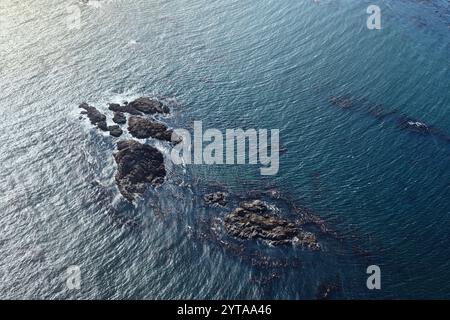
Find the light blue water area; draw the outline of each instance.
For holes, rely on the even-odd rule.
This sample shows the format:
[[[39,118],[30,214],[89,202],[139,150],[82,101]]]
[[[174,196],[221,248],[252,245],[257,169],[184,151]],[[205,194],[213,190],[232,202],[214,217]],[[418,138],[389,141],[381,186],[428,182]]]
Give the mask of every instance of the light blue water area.
[[[365,1],[339,0],[301,1],[249,0],[101,1],[101,6],[58,0],[19,1],[3,0],[0,6],[2,32],[0,46],[0,111],[2,122],[0,153],[0,293],[3,298],[256,298],[315,299],[319,285],[330,280],[340,284],[334,298],[450,298],[450,217],[450,143],[438,135],[424,136],[398,128],[396,118],[377,119],[367,112],[367,106],[381,105],[384,110],[411,117],[438,129],[442,133],[450,133],[450,24],[449,1]],[[189,126],[193,120],[202,120],[204,128],[255,128],[280,129],[281,143],[288,151],[281,156],[280,171],[276,177],[260,178],[258,166],[228,166],[168,167],[168,179],[161,189],[149,191],[135,207],[123,203],[114,184],[113,140],[79,119],[78,104],[85,100],[105,111],[106,102],[128,100],[141,95],[156,96],[171,104],[174,116],[166,120],[171,125]],[[341,243],[325,237],[323,252],[313,253],[293,247],[269,248],[257,243],[255,249],[273,257],[300,260],[302,265],[283,269],[279,276],[265,283],[268,272],[221,248],[216,241],[202,240],[192,234],[205,227],[201,222],[224,213],[201,207],[202,188],[197,186],[197,179],[213,181],[243,190],[249,181],[259,186],[272,185],[328,221],[346,239]],[[70,265],[82,267],[82,289],[70,292],[65,285],[65,269]],[[367,265],[378,264],[382,271],[382,290],[374,292],[366,289]],[[373,3],[381,7],[382,30],[368,30],[366,8]],[[71,5],[81,9],[81,29],[70,29],[67,25]],[[353,109],[345,110],[329,103],[332,96],[345,96],[355,101]],[[371,253],[369,257],[360,256],[359,247]]]

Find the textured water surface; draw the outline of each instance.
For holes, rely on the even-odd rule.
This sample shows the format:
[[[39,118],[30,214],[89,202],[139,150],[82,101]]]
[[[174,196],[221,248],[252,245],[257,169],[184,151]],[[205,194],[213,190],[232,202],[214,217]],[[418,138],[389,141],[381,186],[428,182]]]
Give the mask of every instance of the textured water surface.
[[[0,152],[0,293],[2,298],[251,298],[315,299],[320,283],[331,282],[340,284],[334,298],[450,298],[450,183],[450,143],[439,136],[426,136],[399,129],[394,120],[372,117],[366,106],[381,105],[382,109],[417,119],[450,134],[450,17],[448,1],[376,1],[382,10],[382,30],[368,30],[366,25],[368,1],[337,0],[303,1],[250,0],[100,1],[100,6],[60,0],[0,1],[1,28],[0,55],[0,113],[2,121]],[[172,106],[173,116],[164,120],[172,126],[189,126],[193,120],[202,120],[205,128],[279,128],[286,153],[282,155],[279,174],[268,179],[260,176],[258,166],[206,166],[182,168],[168,164],[168,180],[160,189],[150,190],[134,207],[121,200],[115,184],[114,141],[79,119],[78,103],[86,101],[104,110],[107,102],[127,100],[146,94],[163,99]],[[323,239],[324,250],[315,254],[297,247],[269,248],[259,243],[250,248],[274,258],[302,262],[276,271],[258,266],[220,246],[217,240],[198,235],[211,227],[203,222],[225,213],[203,207],[200,200],[208,181],[225,185],[231,190],[274,188],[328,221],[345,240]],[[366,267],[372,263],[382,267],[382,291],[369,291],[366,287]],[[71,291],[65,286],[66,268],[78,264],[82,272],[81,290]],[[68,6],[81,8],[81,29],[67,28]],[[330,104],[331,97],[351,97],[356,106],[348,111]],[[161,151],[168,152],[167,145],[160,144]]]

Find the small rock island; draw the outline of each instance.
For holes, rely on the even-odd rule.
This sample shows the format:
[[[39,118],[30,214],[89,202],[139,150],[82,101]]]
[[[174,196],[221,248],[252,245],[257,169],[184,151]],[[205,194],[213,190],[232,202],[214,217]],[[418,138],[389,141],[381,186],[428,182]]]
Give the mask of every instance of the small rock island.
[[[83,109],[82,114],[87,116],[92,125],[104,132],[108,132],[113,137],[117,138],[121,136],[125,129],[120,126],[127,124],[127,118],[126,113],[130,115],[128,122],[128,132],[134,137],[138,139],[154,138],[163,141],[171,142],[173,131],[167,128],[167,126],[154,119],[147,118],[146,116],[155,114],[166,115],[170,113],[170,109],[157,100],[146,97],[141,97],[129,103],[125,101],[123,104],[111,103],[108,104],[108,110],[113,112],[112,121],[117,124],[108,126],[107,123],[107,116],[94,107],[84,102],[79,107]],[[134,202],[136,195],[143,196],[149,185],[157,186],[163,183],[166,175],[163,155],[157,148],[134,140],[117,141],[117,152],[113,154],[117,166],[117,170],[115,178],[119,191],[126,200],[130,202]]]
[[[242,239],[247,239],[262,240],[267,242],[272,245],[279,245],[291,243],[296,243],[309,249],[314,250],[319,250],[320,246],[317,241],[313,233],[304,231],[300,227],[293,223],[276,216],[267,204],[260,200],[240,203],[240,206],[227,215],[224,220],[226,232],[230,235]]]

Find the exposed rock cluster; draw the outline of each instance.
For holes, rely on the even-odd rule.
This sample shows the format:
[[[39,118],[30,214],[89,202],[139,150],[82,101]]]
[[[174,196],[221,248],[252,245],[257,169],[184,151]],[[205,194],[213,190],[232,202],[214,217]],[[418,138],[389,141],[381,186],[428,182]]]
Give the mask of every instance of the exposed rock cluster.
[[[203,197],[204,202],[209,205],[217,204],[221,206],[225,206],[227,202],[226,198],[227,196],[228,195],[224,192],[215,192],[213,193],[205,194]]]
[[[109,110],[116,112],[127,113],[133,115],[139,115],[148,114],[150,115],[159,113],[162,114],[166,114],[170,113],[169,108],[158,101],[147,97],[141,97],[129,103],[127,102],[122,105],[115,103],[109,103]]]
[[[241,203],[240,206],[227,215],[224,220],[226,232],[230,235],[242,239],[264,240],[273,245],[278,245],[292,243],[296,243],[313,250],[318,250],[320,247],[313,233],[305,231],[299,226],[292,222],[290,222],[275,215],[273,211],[267,204],[260,200],[253,200],[255,201]]]
[[[94,107],[87,104],[87,103],[84,102],[78,107],[86,110],[81,112],[82,114],[86,114],[91,123],[91,124],[95,125],[99,128],[104,131],[107,131],[106,116],[99,111]]]
[[[108,109],[114,112],[112,121],[117,124],[108,126],[106,115],[101,112],[96,108],[83,102],[79,107],[83,109],[82,114],[86,115],[92,124],[102,131],[109,132],[112,137],[120,137],[124,131],[121,126],[127,123],[126,113],[131,115],[128,121],[128,130],[132,136],[140,139],[149,138],[153,138],[165,141],[171,141],[172,131],[167,128],[164,124],[160,123],[153,119],[145,118],[145,115],[162,114],[166,114],[170,112],[169,108],[158,101],[145,97],[141,97],[129,103],[125,102],[121,104],[110,103]],[[136,195],[142,195],[146,190],[149,185],[158,185],[163,182],[166,174],[163,155],[158,149],[149,145],[140,143],[133,140],[127,140],[117,142],[118,152],[113,155],[117,164],[117,170],[115,178],[119,190],[126,200],[131,202],[135,199]]]

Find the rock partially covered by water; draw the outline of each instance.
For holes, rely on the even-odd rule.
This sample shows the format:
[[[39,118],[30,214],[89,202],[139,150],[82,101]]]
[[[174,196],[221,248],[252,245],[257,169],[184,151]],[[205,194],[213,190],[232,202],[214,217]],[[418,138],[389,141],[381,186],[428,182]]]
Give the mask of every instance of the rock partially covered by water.
[[[151,138],[150,137],[166,141],[171,141],[173,131],[168,129],[164,124],[145,118],[133,116],[129,118],[128,125],[128,130],[133,137],[141,139]]]
[[[166,113],[166,114],[170,112],[169,108],[167,106],[163,106],[162,103],[156,100],[148,98],[149,97],[141,97],[129,103],[128,106],[133,108],[143,113],[147,114]]]
[[[156,100],[152,99],[148,97],[141,97],[133,101],[125,103],[122,105],[115,103],[109,103],[109,110],[116,112],[128,113],[132,115],[153,114],[166,114],[170,113],[170,109],[166,106],[165,106],[160,102]]]
[[[108,126],[107,129],[110,133],[110,135],[115,137],[119,137],[121,136],[123,132],[119,125],[113,125],[112,126]]]
[[[315,235],[309,232],[304,231],[300,227],[293,223],[278,217],[274,214],[267,204],[259,200],[241,203],[241,205],[225,217],[225,230],[230,235],[242,239],[264,240],[273,245],[278,245],[292,243],[297,243],[313,250],[317,250],[321,248],[317,241]]]
[[[141,115],[143,114],[136,109],[128,104],[124,105],[122,105],[115,103],[110,103],[108,109],[114,112],[127,113],[131,114],[132,115]]]
[[[101,130],[106,131],[107,131],[106,120],[106,116],[99,111],[94,107],[93,106],[89,106],[87,103],[83,102],[79,107],[85,110],[84,114],[86,114],[90,121],[93,125],[97,125]]]
[[[149,184],[154,185],[160,185],[164,180],[166,173],[163,156],[161,152],[154,147],[131,140],[117,142],[118,152],[113,155],[117,164],[117,172],[115,178],[117,184],[120,192],[127,200],[131,202],[135,199],[135,195],[143,195]]]
[[[101,121],[97,123],[97,127],[101,130],[104,131],[108,131],[108,126],[106,121]]]
[[[412,118],[404,117],[405,118],[400,118],[398,122],[398,127],[401,129],[410,131],[421,134],[430,134],[430,130],[428,126],[424,123]]]
[[[204,202],[209,205],[218,204],[222,206],[225,206],[227,202],[226,200],[227,194],[224,192],[214,192],[216,193],[205,194],[203,198]]]
[[[126,123],[126,119],[125,115],[121,112],[114,112],[113,121],[114,122],[118,124],[124,124]]]

